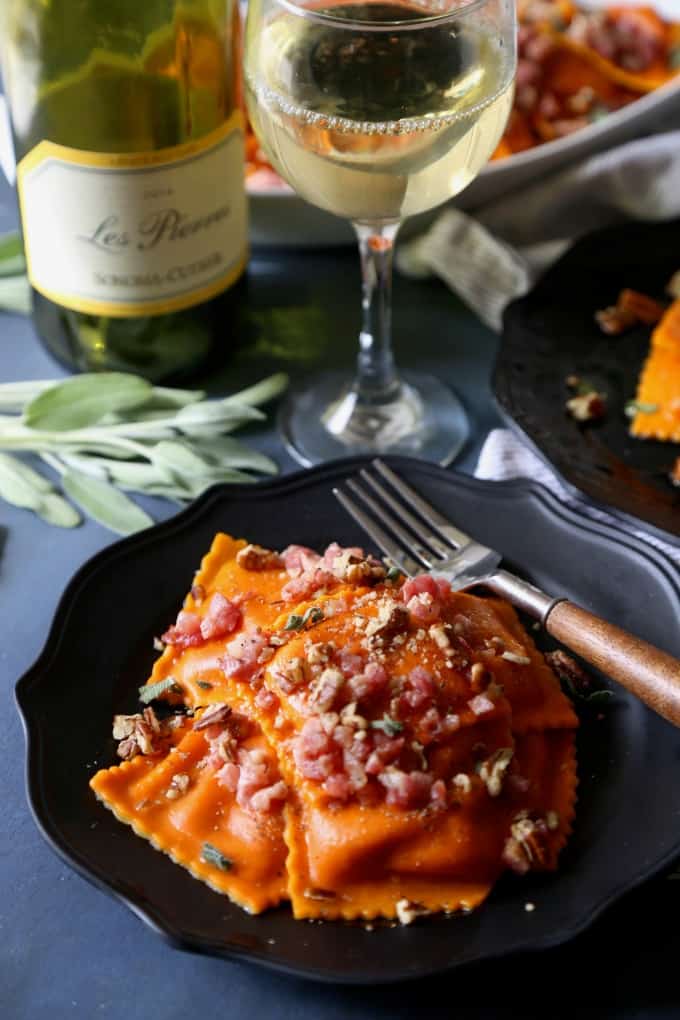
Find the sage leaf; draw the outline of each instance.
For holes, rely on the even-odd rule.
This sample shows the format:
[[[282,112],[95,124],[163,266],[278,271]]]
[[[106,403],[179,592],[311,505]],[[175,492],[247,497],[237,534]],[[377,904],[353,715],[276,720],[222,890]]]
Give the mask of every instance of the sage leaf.
[[[388,736],[391,737],[396,737],[403,729],[403,723],[393,719],[385,713],[381,720],[374,720],[370,722],[371,729],[380,730]]]
[[[225,467],[246,469],[266,474],[276,474],[278,470],[277,464],[269,457],[251,448],[242,442],[229,436],[195,438],[192,445],[199,453]]]
[[[33,510],[37,510],[45,494],[42,484],[36,485],[19,467],[19,462],[14,458],[5,454],[0,454],[0,496],[8,502],[17,507]]]
[[[174,691],[179,692],[181,689],[173,677],[168,677],[153,684],[148,684],[144,685],[139,688],[139,699],[142,703],[147,704],[154,700],[167,691]]]
[[[153,524],[151,517],[141,508],[120,491],[108,482],[88,476],[73,469],[68,469],[62,477],[62,485],[67,495],[98,523],[121,535],[128,535],[143,529]]]
[[[149,454],[154,464],[166,469],[174,475],[182,478],[187,477],[204,477],[211,472],[211,466],[188,446],[182,442],[176,441],[162,440],[149,450]]]
[[[19,232],[13,231],[0,236],[0,276],[5,277],[25,274],[26,267],[23,244]]]
[[[185,406],[178,411],[174,419],[177,427],[187,435],[214,435],[217,430],[224,431],[230,431],[244,424],[262,421],[266,416],[260,411],[253,407],[237,404],[230,404],[223,401],[202,401],[195,404]]]
[[[17,458],[0,452],[0,470],[10,474],[24,481],[35,490],[40,493],[46,493],[54,491],[54,487],[48,479]]]
[[[224,399],[222,403],[235,403],[241,405],[256,405],[268,402],[281,394],[287,387],[289,380],[287,373],[279,372],[272,375],[252,386],[240,391],[233,395]]]
[[[29,403],[24,412],[25,424],[34,429],[57,432],[84,428],[94,425],[110,412],[134,407],[144,403],[151,395],[153,388],[150,383],[139,377],[127,373],[103,372],[99,373],[88,373],[69,378],[42,392]]]
[[[186,390],[154,386],[150,400],[145,405],[145,409],[164,409],[180,407],[203,400],[206,395],[204,390]]]
[[[17,314],[30,315],[32,308],[31,293],[27,278],[23,275],[13,276],[3,276],[0,272],[0,309]]]
[[[52,525],[64,528],[71,528],[80,524],[82,520],[81,516],[71,504],[59,494],[55,492],[44,496],[42,501],[36,512],[41,519]]]
[[[69,528],[78,525],[81,521],[80,515],[62,496],[55,492],[52,484],[43,476],[19,460],[6,454],[0,453],[0,496],[11,504],[20,508],[32,510],[45,521],[57,526]]]
[[[205,863],[215,866],[221,870],[226,872],[231,870],[233,866],[233,861],[224,855],[212,844],[207,842],[202,845],[201,860]]]

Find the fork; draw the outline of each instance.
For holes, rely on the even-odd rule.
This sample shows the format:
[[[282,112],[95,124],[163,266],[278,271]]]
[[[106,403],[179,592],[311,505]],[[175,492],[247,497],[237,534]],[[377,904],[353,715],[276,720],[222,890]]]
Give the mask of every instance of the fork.
[[[634,694],[651,708],[676,726],[680,726],[680,661],[648,643],[562,597],[549,595],[501,567],[502,554],[479,543],[448,520],[383,462],[377,459],[372,462],[373,472],[363,469],[357,478],[347,479],[346,486],[353,496],[339,488],[332,489],[339,502],[396,567],[408,576],[429,572],[447,579],[455,590],[461,591],[477,586],[484,586],[540,622],[551,636]]]

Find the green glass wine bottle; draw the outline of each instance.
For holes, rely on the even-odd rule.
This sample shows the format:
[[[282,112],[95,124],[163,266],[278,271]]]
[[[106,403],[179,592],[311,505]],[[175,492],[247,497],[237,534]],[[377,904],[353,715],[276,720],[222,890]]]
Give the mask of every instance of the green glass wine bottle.
[[[4,0],[2,16],[2,68],[17,156],[17,186],[29,278],[33,291],[34,322],[46,345],[61,361],[80,370],[117,369],[137,372],[155,380],[189,373],[213,352],[226,353],[237,344],[247,247],[247,213],[243,177],[243,132],[239,79],[240,38],[238,0]]]

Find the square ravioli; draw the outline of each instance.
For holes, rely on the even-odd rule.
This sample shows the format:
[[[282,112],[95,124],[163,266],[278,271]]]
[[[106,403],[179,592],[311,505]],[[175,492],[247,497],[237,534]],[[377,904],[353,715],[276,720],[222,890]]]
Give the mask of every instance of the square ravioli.
[[[116,716],[113,729],[122,763],[96,773],[90,784],[98,798],[123,822],[201,880],[254,914],[289,898],[296,918],[388,918],[407,923],[423,913],[468,911],[480,905],[503,872],[553,869],[570,832],[576,799],[575,714],[557,679],[507,603],[453,592],[447,581],[427,575],[406,580],[363,551],[332,544],[321,554],[299,545],[278,553],[219,533],[201,565],[178,616],[161,637],[163,649],[140,696],[149,707],[133,716]]]

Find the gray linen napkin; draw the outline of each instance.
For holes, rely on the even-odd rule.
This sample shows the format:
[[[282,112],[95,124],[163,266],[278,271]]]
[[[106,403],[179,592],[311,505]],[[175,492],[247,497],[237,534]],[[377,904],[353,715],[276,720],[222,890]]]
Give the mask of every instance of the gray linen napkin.
[[[473,217],[453,207],[447,207],[424,235],[403,244],[397,251],[396,266],[403,274],[423,278],[434,274],[440,277],[494,330],[500,329],[503,309],[509,301],[524,294],[535,280],[577,237],[589,231],[627,218],[664,221],[680,214],[680,93],[676,107],[660,133],[627,143],[588,158],[574,166],[511,193],[476,211]]]

